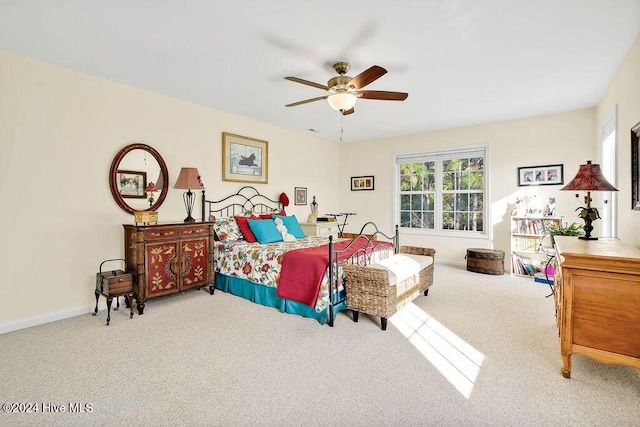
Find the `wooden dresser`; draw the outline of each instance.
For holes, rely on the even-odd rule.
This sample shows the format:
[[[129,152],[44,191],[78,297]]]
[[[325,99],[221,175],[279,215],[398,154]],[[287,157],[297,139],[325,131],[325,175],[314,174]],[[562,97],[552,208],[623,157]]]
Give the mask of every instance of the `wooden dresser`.
[[[213,223],[207,222],[186,223],[168,223],[156,225],[124,225],[125,257],[128,271],[133,273],[133,289],[139,315],[143,314],[146,300],[192,288],[208,286],[212,295],[215,284],[213,261],[214,240]]]
[[[614,239],[582,240],[575,237],[556,236],[557,263],[556,286],[554,295],[563,366],[561,372],[566,379],[571,377],[571,354],[582,354],[604,363],[626,364],[640,369],[640,250]]]

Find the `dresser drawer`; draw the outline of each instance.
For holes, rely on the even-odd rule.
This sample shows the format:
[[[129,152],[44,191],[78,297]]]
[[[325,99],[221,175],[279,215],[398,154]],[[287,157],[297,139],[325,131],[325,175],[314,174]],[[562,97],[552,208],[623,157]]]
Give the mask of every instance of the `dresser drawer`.
[[[338,227],[335,225],[331,225],[323,226],[325,225],[319,226],[321,225],[317,226],[317,232],[318,236],[325,237],[332,235],[336,237],[338,233]]]
[[[175,228],[168,228],[164,229],[152,229],[145,231],[145,240],[149,241],[152,240],[156,240],[170,238],[175,238],[179,236],[179,229]]]
[[[193,227],[186,227],[181,229],[180,231],[180,235],[184,237],[184,236],[188,237],[189,236],[206,236],[208,233],[208,227],[206,226],[195,226]]]
[[[304,232],[308,236],[312,236],[327,237],[332,236],[337,239],[339,233],[339,229],[336,222],[318,222],[316,223],[299,223]]]

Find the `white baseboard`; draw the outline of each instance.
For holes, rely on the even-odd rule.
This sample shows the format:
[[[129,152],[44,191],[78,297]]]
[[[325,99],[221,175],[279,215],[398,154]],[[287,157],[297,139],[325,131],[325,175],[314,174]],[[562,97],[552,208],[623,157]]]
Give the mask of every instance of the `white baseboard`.
[[[95,304],[90,306],[81,307],[69,310],[36,317],[11,323],[0,324],[0,334],[11,332],[26,328],[40,325],[77,316],[93,312],[95,308]],[[98,309],[102,310],[106,309],[106,301],[102,297],[99,302]]]

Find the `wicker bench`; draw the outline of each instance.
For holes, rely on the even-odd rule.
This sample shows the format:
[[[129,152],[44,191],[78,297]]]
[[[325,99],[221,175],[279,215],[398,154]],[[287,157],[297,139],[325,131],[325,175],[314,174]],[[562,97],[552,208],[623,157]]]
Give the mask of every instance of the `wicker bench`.
[[[389,258],[367,266],[349,265],[343,265],[347,307],[352,310],[354,323],[358,321],[359,312],[381,317],[381,329],[386,331],[387,319],[397,312],[400,308],[422,293],[426,296],[429,288],[433,282],[433,274],[435,250],[430,248],[425,248],[410,246],[402,246],[399,253]]]

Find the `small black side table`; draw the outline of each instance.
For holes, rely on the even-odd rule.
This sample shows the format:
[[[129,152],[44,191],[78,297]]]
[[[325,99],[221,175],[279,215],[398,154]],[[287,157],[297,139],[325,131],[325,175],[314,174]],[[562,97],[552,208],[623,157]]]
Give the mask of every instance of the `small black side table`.
[[[114,261],[126,261],[123,259],[111,259],[101,262],[99,271],[96,275],[96,288],[95,290],[96,304],[93,314],[91,315],[96,316],[98,311],[98,302],[100,295],[104,296],[107,300],[107,314],[106,325],[108,326],[110,322],[110,315],[112,300],[116,296],[117,304],[115,310],[119,310],[119,296],[125,296],[127,305],[130,309],[130,318],[133,318],[133,297],[132,274],[121,270],[112,270],[108,272],[102,272],[102,267],[104,263]]]

